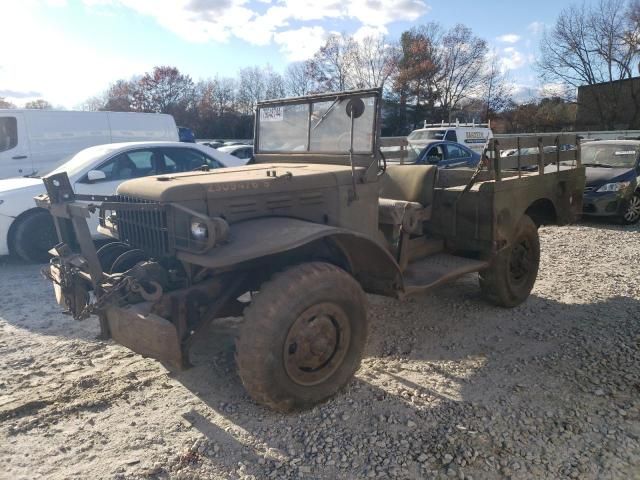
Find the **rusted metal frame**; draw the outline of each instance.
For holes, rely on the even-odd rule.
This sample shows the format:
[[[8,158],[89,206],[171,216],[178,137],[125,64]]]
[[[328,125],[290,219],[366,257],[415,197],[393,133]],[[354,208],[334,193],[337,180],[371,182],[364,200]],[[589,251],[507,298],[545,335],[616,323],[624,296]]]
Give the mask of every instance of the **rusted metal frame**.
[[[315,102],[319,101],[335,99],[336,97],[343,98],[377,95],[380,97],[382,90],[379,86],[374,88],[355,90],[345,92],[331,93],[323,93],[305,96],[282,99],[265,100],[257,103],[257,107],[258,109],[265,106],[290,105]]]
[[[493,141],[493,167],[495,179],[496,183],[497,182],[501,181],[501,160],[500,162],[501,156],[500,157],[501,142],[495,138]]]
[[[518,178],[521,178],[522,174],[521,165],[521,158],[520,141],[520,137],[517,137],[517,162],[518,174]]]
[[[229,283],[225,286],[222,292],[207,309],[194,329],[190,331],[188,337],[178,337],[182,339],[181,348],[183,353],[183,357],[188,363],[189,354],[189,350],[198,333],[213,321],[223,310],[227,303],[233,296],[238,294],[238,289],[245,280],[248,274],[235,272]]]
[[[545,166],[544,161],[544,148],[543,141],[542,137],[538,137],[538,173],[539,175],[543,175]]]
[[[86,206],[72,203],[66,205],[73,227],[76,239],[80,248],[80,252],[87,262],[89,272],[94,290],[98,295],[100,289],[99,287],[103,273],[86,219],[89,217],[89,212]]]

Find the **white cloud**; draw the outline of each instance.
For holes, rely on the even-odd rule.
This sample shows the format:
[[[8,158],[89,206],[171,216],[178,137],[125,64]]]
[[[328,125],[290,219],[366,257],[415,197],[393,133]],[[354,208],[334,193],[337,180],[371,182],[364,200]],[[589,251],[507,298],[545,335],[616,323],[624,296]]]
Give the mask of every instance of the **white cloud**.
[[[513,47],[507,47],[502,50],[502,54],[500,58],[500,63],[502,71],[518,69],[526,64],[526,60],[522,53]]]
[[[289,61],[300,61],[310,58],[324,43],[328,34],[325,29],[319,26],[312,27],[302,27],[295,30],[291,30],[274,34],[274,40],[276,44],[280,45],[281,49]]]
[[[8,2],[3,11],[12,22],[5,22],[0,30],[0,45],[16,45],[16,39],[20,39],[16,48],[4,48],[0,57],[0,83],[9,100],[20,106],[26,102],[38,98],[44,98],[53,104],[69,107],[105,89],[109,83],[119,78],[128,78],[135,72],[144,71],[152,66],[140,60],[98,51],[68,36],[64,30],[52,27],[40,17],[39,2],[26,0],[19,2]]]
[[[497,37],[497,40],[504,43],[514,44],[518,42],[521,38],[520,35],[515,34],[511,33],[512,34],[507,34]]]
[[[527,30],[531,32],[532,34],[536,35],[541,33],[544,29],[545,25],[543,22],[535,21],[533,22],[532,22],[527,26]]]
[[[155,19],[160,25],[188,41],[195,42],[225,42],[233,36],[255,45],[267,45],[274,41],[282,46],[285,38],[297,38],[306,41],[297,34],[302,28],[312,28],[315,35],[312,40],[318,39],[318,24],[307,24],[328,19],[343,20],[354,20],[361,24],[360,29],[368,27],[370,32],[376,29],[378,33],[387,33],[386,25],[398,21],[414,21],[431,9],[424,0],[281,0],[277,3],[259,0],[270,5],[263,13],[253,9],[247,0],[84,0],[86,5],[104,4],[109,2],[113,5],[120,5]],[[302,26],[292,30],[282,30],[288,28],[291,21],[303,22]],[[296,51],[302,51],[305,47],[297,46]],[[291,31],[292,36],[282,36]]]
[[[375,26],[364,25],[357,30],[353,35],[354,39],[360,42],[368,38],[375,38],[387,35],[388,31],[385,26],[373,27]]]
[[[564,97],[568,96],[568,90],[567,85],[560,82],[554,83],[546,83],[541,86],[539,90],[539,96],[544,97]]]

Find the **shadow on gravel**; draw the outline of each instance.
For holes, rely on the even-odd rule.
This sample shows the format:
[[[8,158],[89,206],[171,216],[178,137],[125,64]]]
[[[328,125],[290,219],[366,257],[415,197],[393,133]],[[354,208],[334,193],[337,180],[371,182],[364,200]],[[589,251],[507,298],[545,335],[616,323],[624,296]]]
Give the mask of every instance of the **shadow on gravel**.
[[[63,314],[63,309],[56,303],[52,286],[50,281],[44,278],[40,271],[46,264],[30,264],[9,256],[1,256],[0,261],[0,319],[13,326],[22,329],[31,331],[41,335],[45,335],[94,340],[99,333],[97,318],[93,318],[80,322],[75,321],[71,316]]]
[[[591,304],[565,304],[533,295],[525,304],[510,310],[495,308],[481,301],[475,280],[466,279],[405,303],[370,297],[372,326],[367,356],[355,380],[337,396],[311,410],[289,415],[277,414],[253,403],[247,396],[235,371],[232,336],[211,330],[194,345],[192,360],[197,367],[174,376],[230,427],[222,429],[200,414],[193,425],[227,452],[218,461],[232,474],[240,461],[250,466],[248,472],[261,478],[276,471],[279,476],[295,472],[299,466],[311,466],[312,478],[336,478],[350,472],[354,479],[368,474],[422,478],[461,469],[507,476],[520,469],[521,478],[578,475],[582,478],[596,478],[610,469],[606,455],[607,432],[618,423],[608,417],[611,409],[633,412],[640,385],[640,323],[637,319],[640,300],[621,296]],[[578,467],[571,451],[578,451],[592,444],[591,459]],[[593,431],[605,424],[602,435]],[[394,460],[383,452],[394,450]],[[298,458],[293,467],[286,463]],[[520,452],[531,453],[524,459]]]

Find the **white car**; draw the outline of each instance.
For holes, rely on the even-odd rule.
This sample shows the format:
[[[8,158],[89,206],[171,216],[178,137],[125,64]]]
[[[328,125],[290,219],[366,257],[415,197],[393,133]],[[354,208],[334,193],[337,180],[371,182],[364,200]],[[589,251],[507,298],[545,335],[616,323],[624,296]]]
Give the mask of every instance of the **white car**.
[[[80,194],[113,195],[121,183],[129,179],[155,175],[196,170],[204,165],[214,168],[242,166],[247,162],[226,153],[204,146],[193,143],[167,142],[130,142],[95,146],[82,150],[51,173],[67,172],[74,191]],[[47,211],[36,207],[33,197],[46,192],[41,178],[14,178],[0,181],[0,255],[15,254],[27,261],[38,262],[48,261],[48,250],[58,241],[51,216]],[[98,216],[96,212],[90,219],[89,226],[97,238]]]
[[[253,158],[253,146],[251,145],[239,144],[241,145],[231,145],[219,147],[217,150],[234,156],[241,160],[243,160],[245,164],[250,162]]]

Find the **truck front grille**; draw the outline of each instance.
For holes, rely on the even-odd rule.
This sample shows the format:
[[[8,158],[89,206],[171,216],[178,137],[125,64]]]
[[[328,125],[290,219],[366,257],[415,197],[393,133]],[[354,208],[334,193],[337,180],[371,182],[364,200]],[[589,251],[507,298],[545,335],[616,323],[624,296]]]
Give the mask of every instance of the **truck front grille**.
[[[165,207],[159,203],[127,196],[119,195],[115,200],[121,204],[115,209],[119,240],[127,243],[132,247],[141,249],[151,257],[161,257],[170,255],[169,230],[167,224],[167,212]],[[131,208],[123,204],[131,204]]]

